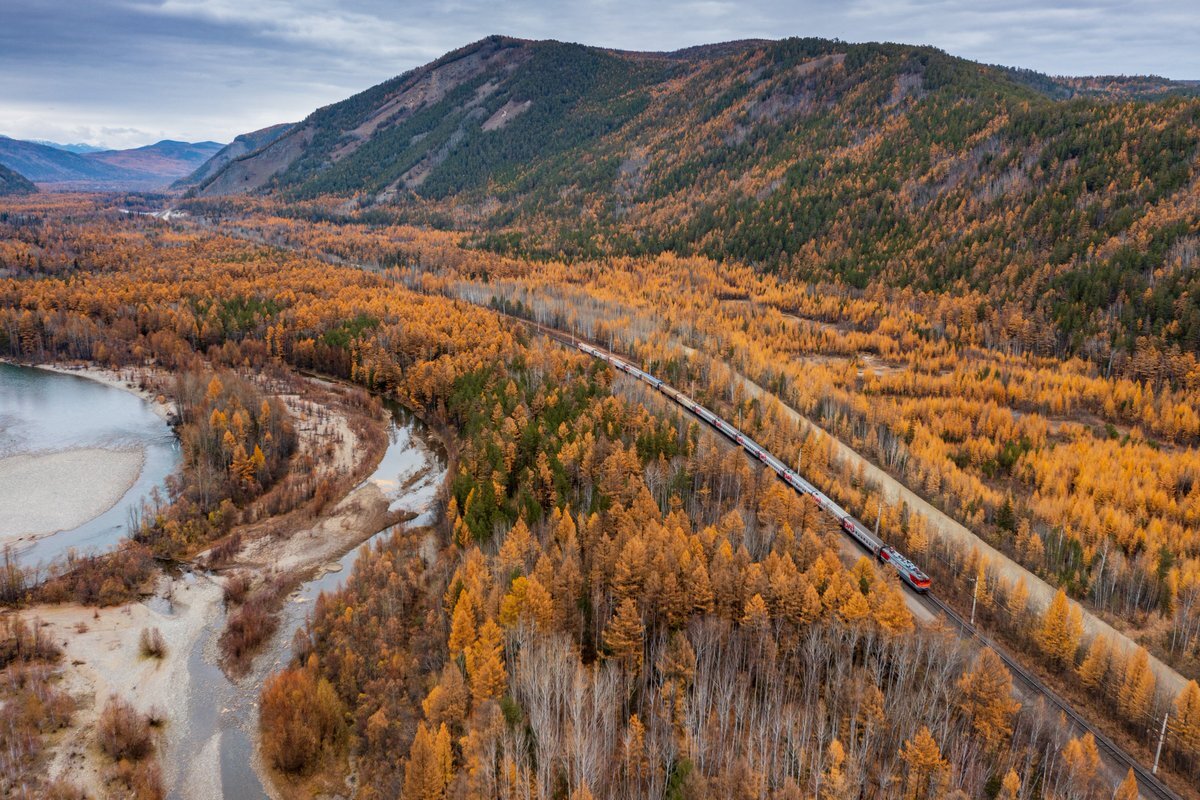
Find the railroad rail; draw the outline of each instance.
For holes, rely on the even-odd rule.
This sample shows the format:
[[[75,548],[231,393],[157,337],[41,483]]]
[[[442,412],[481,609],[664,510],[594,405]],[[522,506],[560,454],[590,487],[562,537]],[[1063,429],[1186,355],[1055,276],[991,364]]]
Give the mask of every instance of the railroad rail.
[[[717,430],[775,473],[796,491],[809,497],[824,511],[835,519],[842,530],[879,560],[892,566],[906,585],[926,607],[952,622],[964,635],[974,638],[997,653],[1016,679],[1030,690],[1043,696],[1083,731],[1091,734],[1110,761],[1133,770],[1142,796],[1162,800],[1183,800],[1180,796],[1103,732],[1077,712],[1072,705],[1024,667],[1003,648],[931,591],[931,581],[913,562],[886,544],[844,509],[738,428],[658,378],[610,352],[568,336],[559,331],[531,321],[514,317],[561,343],[606,362],[616,369],[639,379]]]
[[[880,562],[891,566],[909,588],[918,593],[928,593],[932,581],[915,563],[874,534],[871,530],[833,500],[736,426],[658,378],[611,353],[578,341],[573,344],[578,350],[608,363],[615,368],[641,380],[714,428],[771,470],[793,490],[808,498],[838,522],[839,527]]]
[[[1184,800],[1181,797],[1097,728],[1076,712],[1070,704],[1022,666],[1005,651],[963,618],[947,604],[927,589],[923,592],[911,587],[920,601],[958,626],[964,634],[975,638],[995,651],[1019,681],[1057,707],[1080,728],[1092,734],[1100,748],[1117,764],[1133,770],[1143,796],[1165,800]],[[579,339],[562,331],[522,317],[493,308],[492,310],[536,330],[540,333],[568,347],[578,350]],[[379,271],[377,267],[333,259],[333,263],[345,264],[369,271]],[[605,352],[609,358],[616,358],[615,354],[593,345],[588,345],[599,359]],[[853,531],[842,529],[853,536]],[[654,377],[639,370],[642,375]],[[689,409],[698,418],[704,418]],[[702,407],[692,402],[698,409]]]
[[[1099,747],[1109,755],[1110,759],[1133,770],[1142,796],[1170,800],[1182,800],[1179,795],[1169,788],[1152,772],[1131,756],[1108,736],[1078,713],[1071,704],[1026,669],[1002,647],[975,626],[971,624],[949,605],[931,593],[921,598],[923,603],[955,624],[963,633],[976,639],[994,651],[1018,680],[1028,688],[1044,697],[1072,721],[1080,729],[1091,734]]]

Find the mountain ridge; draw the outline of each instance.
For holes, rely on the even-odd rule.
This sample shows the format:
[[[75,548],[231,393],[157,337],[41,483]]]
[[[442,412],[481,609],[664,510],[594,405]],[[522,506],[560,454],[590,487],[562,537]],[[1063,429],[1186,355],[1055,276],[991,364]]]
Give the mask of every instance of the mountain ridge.
[[[81,142],[75,143],[61,143],[48,140],[26,140],[35,144],[44,145],[55,149],[78,154],[82,154],[92,152],[99,152],[111,149],[106,147],[93,145]]]
[[[851,287],[952,294],[968,305],[1017,299],[1039,326],[1056,331],[1052,348],[1102,358],[1113,348],[1132,350],[1138,337],[1157,337],[1166,346],[1200,351],[1200,274],[1193,268],[1200,246],[1200,104],[1191,85],[1151,78],[1059,78],[967,61],[930,47],[807,39],[744,42],[659,54],[632,53],[569,44],[490,37],[314,112],[262,150],[231,162],[191,191],[200,198],[253,191],[285,202],[324,203],[329,216],[399,222],[465,231],[471,246],[524,258],[575,260],[674,253],[737,261],[811,282],[832,281]]]
[[[166,139],[141,147],[119,150],[109,150],[84,154],[84,158],[126,170],[132,174],[144,173],[166,182],[188,174],[218,153],[225,145],[213,141],[187,142]]]
[[[162,140],[153,144],[124,150],[99,150],[80,153],[45,144],[0,136],[0,163],[36,183],[55,184],[65,188],[97,189],[164,188],[172,180],[190,173],[222,148],[221,143],[211,142],[190,143],[171,140]]]
[[[181,189],[197,184],[202,183],[231,161],[253,153],[268,145],[286,133],[296,123],[281,123],[236,136],[233,140],[212,155],[189,174],[176,180],[170,188]]]
[[[785,50],[797,41],[815,57],[839,52],[860,54],[903,53],[940,61],[960,69],[967,65],[996,86],[1006,85],[1008,91],[1025,89],[1044,99],[1137,99],[1196,94],[1200,86],[1151,76],[1054,77],[1024,69],[978,64],[953,57],[933,47],[869,43],[858,45],[837,40],[801,39],[769,40],[753,39],[694,46],[673,51],[651,52],[592,47],[548,40],[538,41],[497,35],[460,47],[435,60],[369,88],[342,101],[321,107],[262,148],[263,153],[245,153],[192,182],[200,196],[251,191],[283,191],[294,196],[312,196],[324,193],[360,194],[365,188],[386,201],[424,184],[474,130],[469,123],[439,137],[447,151],[429,153],[422,164],[412,163],[385,186],[371,185],[371,170],[346,170],[338,164],[407,121],[417,137],[437,133],[430,124],[418,131],[407,118],[422,108],[440,104],[444,113],[484,108],[489,114],[469,121],[481,126],[500,110],[498,102],[489,103],[489,96],[504,95],[508,87],[500,85],[525,67],[525,63],[552,48],[571,51],[573,60],[607,58],[640,67],[642,73],[656,71],[651,65],[659,64],[659,79],[666,80],[673,74],[668,64],[693,66],[737,58],[753,52]],[[471,82],[484,96],[461,98],[457,107],[445,107],[445,94]],[[504,111],[518,115],[534,105],[519,98]],[[388,143],[393,152],[418,149],[412,141]],[[635,82],[626,89],[647,91],[654,82]],[[438,89],[421,83],[433,83],[432,76],[437,76]],[[483,129],[490,132],[502,127],[498,124]],[[339,169],[355,174],[337,176]],[[328,171],[334,176],[314,177]]]

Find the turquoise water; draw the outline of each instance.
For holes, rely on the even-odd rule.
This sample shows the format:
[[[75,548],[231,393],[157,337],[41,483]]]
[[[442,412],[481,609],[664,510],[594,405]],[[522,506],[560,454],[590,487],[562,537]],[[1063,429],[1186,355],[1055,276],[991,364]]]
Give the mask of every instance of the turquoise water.
[[[171,428],[154,412],[150,404],[131,393],[78,376],[0,363],[0,457],[80,448],[141,449],[145,455],[142,471],[135,483],[111,509],[77,528],[52,534],[34,542],[17,545],[18,562],[26,566],[45,565],[64,556],[70,548],[82,553],[112,549],[127,533],[130,514],[137,511],[156,489],[165,497],[165,480],[180,464],[179,444]]]

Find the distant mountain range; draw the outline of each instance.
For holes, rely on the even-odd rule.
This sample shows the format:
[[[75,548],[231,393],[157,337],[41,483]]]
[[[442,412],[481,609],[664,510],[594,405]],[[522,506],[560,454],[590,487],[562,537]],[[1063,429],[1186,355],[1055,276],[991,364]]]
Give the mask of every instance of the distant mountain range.
[[[46,140],[29,140],[36,144],[44,145],[56,149],[79,154],[104,151],[110,148],[82,143],[64,144]]]
[[[99,190],[155,189],[164,188],[174,180],[188,175],[221,150],[224,145],[214,142],[191,143],[165,140],[147,146],[124,150],[104,150],[77,152],[59,145],[51,145],[0,136],[0,163],[35,183],[53,184],[60,188]]]

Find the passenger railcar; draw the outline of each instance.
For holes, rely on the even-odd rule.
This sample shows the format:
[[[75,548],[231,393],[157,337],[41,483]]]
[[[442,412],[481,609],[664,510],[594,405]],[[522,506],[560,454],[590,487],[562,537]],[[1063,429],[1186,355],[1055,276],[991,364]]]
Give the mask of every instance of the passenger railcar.
[[[666,384],[660,379],[615,356],[578,341],[576,345],[580,351],[602,360],[657,389],[683,407],[714,427],[760,461],[769,466],[782,479],[796,490],[810,498],[824,511],[839,520],[840,527],[878,560],[891,565],[905,583],[918,593],[929,592],[931,579],[909,559],[894,548],[884,543],[856,519],[814,486],[740,431],[706,408]]]

